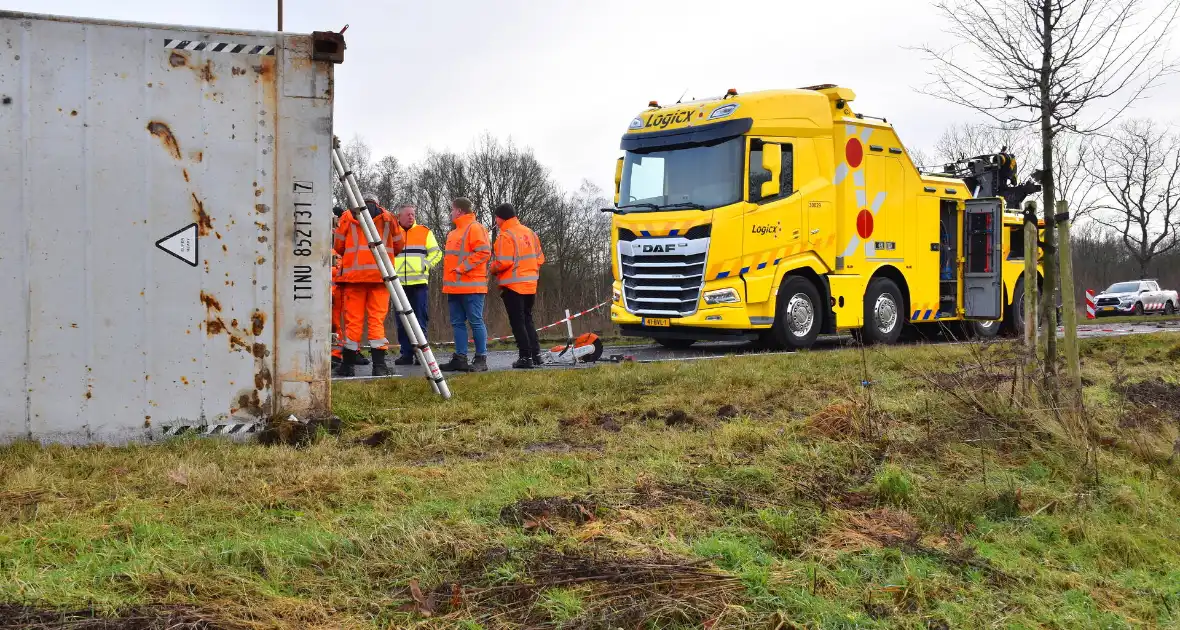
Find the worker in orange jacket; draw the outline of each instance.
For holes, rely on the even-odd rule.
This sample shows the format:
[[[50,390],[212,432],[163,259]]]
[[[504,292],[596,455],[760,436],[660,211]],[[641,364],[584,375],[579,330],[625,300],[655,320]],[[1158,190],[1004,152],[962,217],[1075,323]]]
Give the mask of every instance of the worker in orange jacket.
[[[331,354],[333,367],[337,367],[343,360],[343,305],[341,297],[341,288],[338,279],[342,269],[341,265],[342,259],[339,255],[333,252],[332,258],[333,262],[331,270],[331,298],[332,320],[331,330],[333,334],[333,338]]]
[[[460,197],[452,202],[451,217],[455,227],[448,235],[444,251],[442,292],[447,296],[456,349],[450,362],[441,366],[441,370],[466,372],[487,370],[487,333],[484,321],[484,306],[487,290],[487,265],[492,253],[487,231],[476,219],[472,202],[468,199]],[[467,358],[468,342],[468,323],[475,343],[475,356],[469,365]]]
[[[533,319],[533,311],[540,269],[545,260],[539,239],[533,231],[520,222],[512,205],[505,203],[495,209],[495,218],[499,231],[494,248],[491,272],[497,276],[502,298],[516,342],[519,357],[512,367],[518,369],[530,369],[543,363],[540,353],[539,343]]]
[[[340,287],[337,281],[341,271],[341,256],[333,250],[332,255],[331,280],[331,289],[330,293],[332,318],[331,323],[332,342],[331,351],[331,359],[333,370],[343,361],[343,352],[342,303],[340,295]],[[344,211],[340,206],[333,207],[332,230],[334,234]]]
[[[354,376],[354,366],[359,364],[359,344],[367,320],[370,346],[372,350],[372,372],[374,376],[388,376],[389,370],[384,357],[389,344],[384,331],[384,321],[388,313],[390,300],[380,269],[365,237],[360,221],[350,209],[342,214],[334,236],[334,250],[342,256],[341,271],[337,281],[341,286],[343,345],[343,360],[336,372],[336,376]],[[391,257],[401,252],[404,241],[404,232],[390,213],[380,206],[375,194],[364,194],[365,207],[359,211],[369,214]]]

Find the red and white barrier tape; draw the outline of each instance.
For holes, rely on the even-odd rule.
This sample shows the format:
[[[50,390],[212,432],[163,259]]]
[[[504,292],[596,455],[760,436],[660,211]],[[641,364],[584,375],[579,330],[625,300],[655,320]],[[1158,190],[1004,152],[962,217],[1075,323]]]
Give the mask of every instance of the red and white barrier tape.
[[[536,329],[539,332],[553,328],[566,322],[589,314],[611,303],[610,299],[580,312],[571,315],[567,318],[563,318],[555,322]],[[501,336],[503,337],[487,338],[488,342],[504,341],[514,339],[514,335]],[[431,345],[446,346],[450,346],[455,345],[455,342],[440,342]],[[469,344],[474,343],[474,340],[468,340]]]

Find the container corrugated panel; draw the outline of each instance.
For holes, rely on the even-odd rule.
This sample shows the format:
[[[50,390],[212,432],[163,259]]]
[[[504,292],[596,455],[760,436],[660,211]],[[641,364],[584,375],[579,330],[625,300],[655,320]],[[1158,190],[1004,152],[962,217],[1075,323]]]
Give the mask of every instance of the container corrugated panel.
[[[312,36],[127,24],[0,12],[0,443],[20,439],[70,443],[143,441],[183,432],[246,434],[275,414],[324,415],[329,411],[332,64],[312,61]]]

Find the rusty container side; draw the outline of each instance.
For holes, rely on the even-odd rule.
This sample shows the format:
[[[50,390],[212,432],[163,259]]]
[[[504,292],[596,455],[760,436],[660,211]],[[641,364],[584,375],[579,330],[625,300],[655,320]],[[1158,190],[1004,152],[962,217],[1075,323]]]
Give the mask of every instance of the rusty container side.
[[[246,435],[275,413],[322,415],[328,412],[328,261],[330,205],[331,63],[310,60],[310,37],[114,23],[0,12],[0,191],[0,295],[8,296],[0,310],[0,442],[22,439],[69,443],[142,441],[188,432]],[[293,259],[297,199],[308,204],[297,219],[312,226],[311,252]],[[286,84],[324,86],[321,94],[287,97]]]

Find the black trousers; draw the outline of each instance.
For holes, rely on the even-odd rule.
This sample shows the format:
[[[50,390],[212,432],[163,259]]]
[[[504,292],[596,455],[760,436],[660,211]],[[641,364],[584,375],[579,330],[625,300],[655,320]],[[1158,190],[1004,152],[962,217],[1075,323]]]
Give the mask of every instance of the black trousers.
[[[535,295],[518,293],[508,288],[501,288],[501,297],[504,303],[519,352],[521,358],[531,357],[540,354],[539,343],[533,320],[533,309],[535,301]]]

